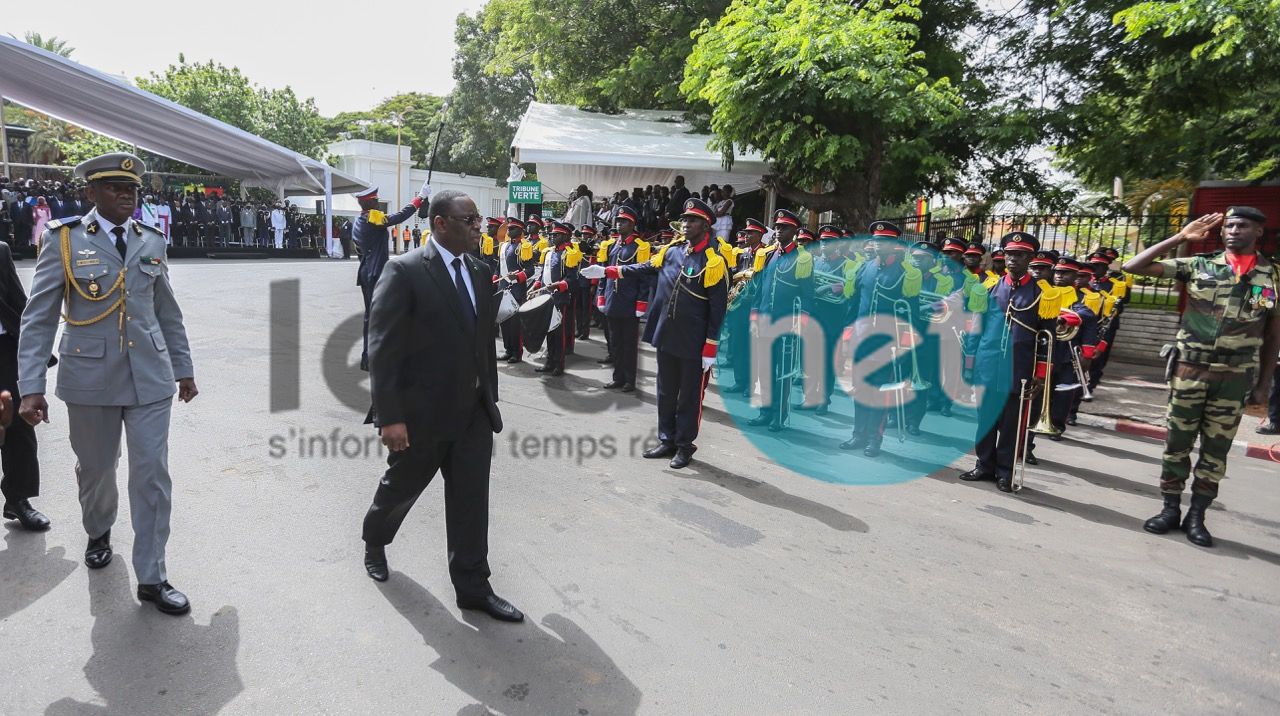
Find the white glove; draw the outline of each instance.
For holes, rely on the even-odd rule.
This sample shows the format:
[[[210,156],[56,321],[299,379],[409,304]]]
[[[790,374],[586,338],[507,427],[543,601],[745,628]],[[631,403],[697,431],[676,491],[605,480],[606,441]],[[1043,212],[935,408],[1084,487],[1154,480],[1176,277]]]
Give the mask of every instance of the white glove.
[[[590,280],[595,280],[605,278],[605,267],[598,264],[593,264],[582,268],[579,274],[584,278]]]
[[[424,181],[423,185],[418,193],[418,197],[420,197],[424,202],[429,200],[431,193],[431,189],[428,182]]]
[[[715,365],[716,361],[716,357],[705,357],[705,356],[701,358],[702,364],[702,368],[703,372],[709,371]]]

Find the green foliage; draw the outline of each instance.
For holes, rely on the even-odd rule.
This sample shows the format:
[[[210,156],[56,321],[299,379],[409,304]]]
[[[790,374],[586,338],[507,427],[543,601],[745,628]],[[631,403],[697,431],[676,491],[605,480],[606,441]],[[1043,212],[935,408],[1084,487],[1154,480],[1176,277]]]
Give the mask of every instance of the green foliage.
[[[1048,134],[1065,165],[1095,187],[1106,187],[1116,175],[1130,181],[1151,177],[1179,178],[1193,182],[1212,178],[1263,179],[1280,177],[1280,113],[1274,99],[1280,91],[1280,3],[1275,0],[1175,0],[1164,2],[1137,2],[1118,0],[1028,0],[1016,30],[1004,33],[1011,76],[1037,83],[1045,106]]]
[[[74,165],[91,158],[112,152],[133,151],[132,146],[97,133],[77,128],[73,128],[66,140],[60,143],[59,147],[63,164]],[[153,164],[148,162],[149,168]]]
[[[736,0],[716,23],[706,22],[695,34],[696,44],[688,61],[681,89],[689,99],[704,102],[710,107],[710,126],[717,136],[713,144],[729,158],[734,149],[757,149],[778,173],[773,181],[781,193],[815,211],[835,209],[854,225],[870,220],[881,203],[900,203],[927,186],[952,183],[959,164],[971,157],[973,116],[979,110],[967,97],[983,95],[981,85],[965,74],[965,61],[954,34],[976,11],[969,2],[923,4],[917,0],[869,0],[863,3],[827,2],[819,0]]]
[[[28,31],[24,35],[23,40],[27,43],[54,53],[63,57],[70,57],[75,49],[67,45],[66,41],[59,39],[55,36],[43,37],[40,33]]]
[[[235,67],[229,68],[213,61],[191,64],[180,57],[179,62],[170,66],[162,73],[137,78],[137,86],[162,97],[311,157],[320,157],[324,140],[324,123],[312,99],[300,101],[290,87],[274,90],[256,87]]]
[[[426,168],[440,121],[443,98],[422,93],[404,93],[388,98],[371,110],[360,112],[345,112],[325,121],[325,133],[329,142],[344,138],[359,138],[396,145],[398,123],[401,143],[412,148],[411,158],[414,165]],[[438,162],[437,168],[444,169]]]

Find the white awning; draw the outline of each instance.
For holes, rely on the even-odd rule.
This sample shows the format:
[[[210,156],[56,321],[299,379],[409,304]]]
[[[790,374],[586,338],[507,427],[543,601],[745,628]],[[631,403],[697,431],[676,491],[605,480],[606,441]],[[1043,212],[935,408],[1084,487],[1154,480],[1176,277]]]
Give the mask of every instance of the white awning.
[[[138,88],[119,77],[112,76],[8,36],[0,35],[0,95],[27,107],[149,151],[227,177],[238,179],[247,185],[265,187],[279,194],[324,193],[326,169],[331,173],[333,193],[353,192],[368,187],[364,182],[333,169],[316,160]]]
[[[768,165],[758,153],[738,153],[730,170],[724,169],[722,155],[707,148],[712,136],[696,133],[678,112],[654,110],[626,110],[616,115],[588,111],[569,106],[532,102],[524,114],[512,144],[515,162],[537,164],[537,176],[549,198],[563,197],[580,184],[585,184],[598,196],[650,185],[672,185],[675,175],[683,175],[692,189],[711,184],[732,184],[738,194],[759,188],[759,178],[769,172]]]

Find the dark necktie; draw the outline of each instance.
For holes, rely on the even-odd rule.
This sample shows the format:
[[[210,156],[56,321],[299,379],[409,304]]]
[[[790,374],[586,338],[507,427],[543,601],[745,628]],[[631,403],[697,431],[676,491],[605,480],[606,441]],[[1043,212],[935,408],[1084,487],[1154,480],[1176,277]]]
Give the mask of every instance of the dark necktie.
[[[120,255],[121,260],[124,261],[127,251],[127,244],[125,238],[125,228],[117,226],[112,229],[112,233],[116,236],[115,243],[116,247]]]
[[[469,326],[474,327],[476,320],[476,311],[466,285],[461,271],[462,261],[460,257],[455,257],[452,261],[452,266],[454,270],[454,275],[455,285],[459,299],[463,307],[463,314],[466,319]]]

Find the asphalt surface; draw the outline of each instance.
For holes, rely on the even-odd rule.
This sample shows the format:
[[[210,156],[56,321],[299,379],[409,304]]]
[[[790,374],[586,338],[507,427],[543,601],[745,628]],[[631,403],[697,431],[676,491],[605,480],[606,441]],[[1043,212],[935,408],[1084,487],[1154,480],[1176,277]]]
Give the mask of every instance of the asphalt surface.
[[[175,507],[168,559],[171,581],[191,597],[193,613],[175,619],[134,601],[127,500],[114,530],[115,561],[99,573],[86,570],[64,405],[52,399],[52,423],[40,428],[43,493],[35,502],[55,523],[48,534],[29,534],[6,522],[0,554],[0,712],[7,714],[186,714],[335,713],[501,714],[1274,713],[1280,710],[1280,492],[1274,463],[1236,459],[1208,521],[1219,546],[1197,549],[1179,535],[1149,536],[1140,522],[1158,510],[1158,444],[1077,428],[1062,443],[1042,442],[1021,494],[955,480],[971,459],[897,485],[864,488],[817,481],[776,466],[727,421],[713,383],[695,464],[682,472],[633,456],[654,427],[653,356],[643,355],[640,396],[603,397],[600,341],[582,343],[565,379],[542,379],[529,364],[500,367],[505,432],[495,440],[490,538],[494,588],[528,614],[524,625],[501,624],[456,608],[446,569],[442,494],[436,482],[423,494],[389,552],[393,578],[380,586],[364,576],[359,526],[383,467],[352,380],[360,301],[352,262],[200,262],[171,267],[194,352],[200,397],[175,409],[170,443]],[[299,408],[272,413],[272,363],[278,404],[290,403],[288,341],[272,352],[270,282],[300,280]],[[850,470],[874,470],[878,461],[908,461],[914,445],[890,440],[881,459],[850,456]],[[299,450],[298,435],[324,437]],[[319,442],[339,447],[321,456]]]

